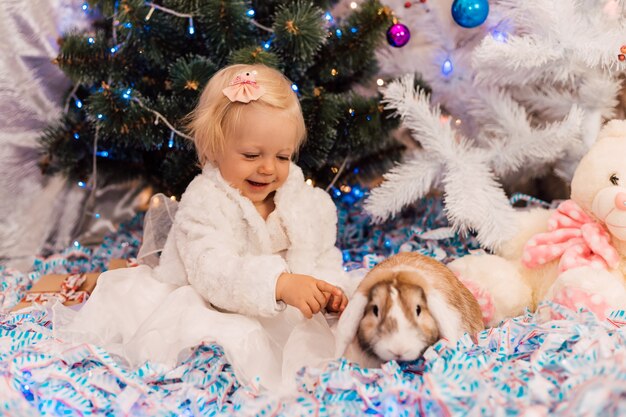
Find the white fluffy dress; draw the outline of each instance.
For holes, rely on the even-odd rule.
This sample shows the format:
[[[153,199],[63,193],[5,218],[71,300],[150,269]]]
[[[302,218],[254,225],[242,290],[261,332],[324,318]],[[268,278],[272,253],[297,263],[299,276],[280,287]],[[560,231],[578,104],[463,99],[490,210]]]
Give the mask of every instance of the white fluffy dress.
[[[307,320],[299,310],[275,299],[275,282],[281,271],[313,276],[341,286],[349,296],[362,274],[347,274],[343,271],[340,251],[334,246],[337,220],[334,204],[326,192],[306,185],[301,170],[293,165],[288,179],[275,196],[276,209],[264,220],[249,201],[226,183],[216,169],[209,166],[190,184],[179,205],[158,266],[153,268],[147,265],[111,270],[100,275],[95,291],[79,311],[57,304],[52,307],[54,336],[60,339],[78,343],[92,343],[126,359],[130,367],[140,366],[147,361],[173,368],[189,354],[189,349],[202,343],[216,343],[221,346],[240,383],[260,386],[277,393],[294,390],[297,372],[304,366],[321,367],[335,356],[335,338],[326,317],[320,313]]]
[[[334,336],[324,316],[319,313],[307,321],[298,310],[290,306],[276,316],[269,318],[252,318],[236,313],[219,312],[213,308],[189,285],[178,287],[152,279],[150,267],[143,265],[138,267],[108,271],[102,274],[89,301],[78,312],[58,303],[53,306],[54,336],[70,342],[86,342],[101,346],[111,353],[124,357],[132,367],[139,366],[148,360],[172,368],[184,358],[190,348],[205,342],[215,342],[223,347],[227,361],[232,365],[239,382],[243,384],[253,382],[274,391],[281,391],[294,388],[295,374],[302,366],[323,366],[326,361],[333,359],[334,349]]]

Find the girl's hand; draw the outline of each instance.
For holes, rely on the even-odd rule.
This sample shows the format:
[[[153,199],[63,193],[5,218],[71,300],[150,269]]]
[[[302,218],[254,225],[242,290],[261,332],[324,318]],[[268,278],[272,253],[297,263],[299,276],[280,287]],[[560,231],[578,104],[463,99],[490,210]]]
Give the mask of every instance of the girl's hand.
[[[326,282],[307,275],[283,273],[279,276],[276,286],[276,296],[277,300],[281,300],[290,305],[299,309],[306,318],[310,318],[315,314],[321,311],[328,303],[328,297],[324,293],[330,294],[336,297],[341,297],[343,293],[340,289]]]
[[[341,291],[340,297],[334,294],[330,294],[326,307],[326,311],[332,313],[342,313],[345,309],[348,303],[348,299],[343,291]]]

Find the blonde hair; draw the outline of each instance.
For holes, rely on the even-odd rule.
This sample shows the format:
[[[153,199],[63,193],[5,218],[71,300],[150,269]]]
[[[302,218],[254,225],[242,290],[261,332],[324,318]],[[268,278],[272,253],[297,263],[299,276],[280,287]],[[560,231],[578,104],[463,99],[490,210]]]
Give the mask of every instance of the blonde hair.
[[[204,166],[206,162],[218,155],[223,151],[226,140],[226,136],[234,132],[242,117],[249,109],[261,107],[278,110],[295,122],[296,130],[296,152],[306,138],[306,130],[304,120],[298,98],[291,87],[292,83],[279,71],[261,64],[247,65],[239,64],[226,67],[217,72],[209,81],[204,90],[195,109],[187,117],[187,127],[195,145],[200,164]],[[256,71],[256,82],[265,89],[265,93],[258,99],[248,103],[232,102],[221,92],[237,74]]]

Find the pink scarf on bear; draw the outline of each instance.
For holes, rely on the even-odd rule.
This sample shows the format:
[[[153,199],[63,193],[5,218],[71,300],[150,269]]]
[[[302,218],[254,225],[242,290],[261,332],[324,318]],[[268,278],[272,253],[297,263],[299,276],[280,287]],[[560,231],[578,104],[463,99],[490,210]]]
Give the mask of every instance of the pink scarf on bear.
[[[603,226],[595,221],[584,212],[579,205],[572,200],[566,200],[558,206],[556,211],[548,221],[548,232],[535,235],[526,243],[523,251],[522,264],[529,268],[534,268],[560,258],[558,268],[560,272],[584,266],[590,266],[595,268],[610,269],[616,268],[620,261],[620,255],[610,243],[610,236]]]

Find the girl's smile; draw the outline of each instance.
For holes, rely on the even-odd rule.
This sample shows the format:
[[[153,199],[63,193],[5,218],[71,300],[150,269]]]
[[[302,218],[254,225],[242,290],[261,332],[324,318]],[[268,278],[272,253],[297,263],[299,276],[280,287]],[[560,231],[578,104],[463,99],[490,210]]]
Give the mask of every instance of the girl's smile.
[[[257,191],[261,191],[263,190],[271,184],[272,183],[267,183],[255,182],[250,180],[246,180],[247,182],[253,190]]]

